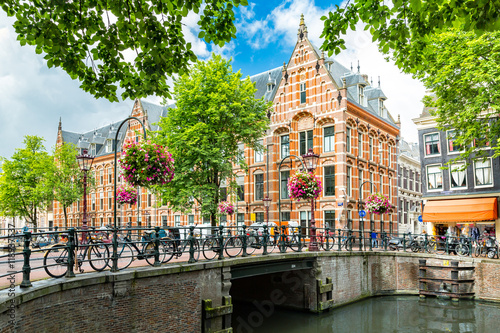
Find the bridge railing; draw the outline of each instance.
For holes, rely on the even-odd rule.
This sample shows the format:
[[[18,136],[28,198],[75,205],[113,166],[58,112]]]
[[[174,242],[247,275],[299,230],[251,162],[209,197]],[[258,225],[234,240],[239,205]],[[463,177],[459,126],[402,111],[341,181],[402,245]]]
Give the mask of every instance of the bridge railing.
[[[491,258],[498,258],[498,244],[494,238],[474,239],[469,237],[418,235],[406,233],[390,233],[382,231],[316,228],[315,244],[310,229],[299,227],[257,225],[247,226],[221,226],[191,225],[193,226],[136,228],[126,227],[115,229],[105,228],[73,229],[33,233],[20,229],[16,230],[10,229],[6,235],[0,237],[0,245],[4,251],[0,253],[0,281],[7,281],[6,277],[14,277],[15,283],[25,287],[31,286],[31,280],[52,277],[72,277],[76,273],[109,270],[114,271],[147,264],[157,266],[171,262],[196,262],[202,260],[220,260],[243,256],[306,251],[392,251],[421,252],[441,254],[455,254],[461,256],[483,256]],[[0,288],[7,287],[0,282]]]

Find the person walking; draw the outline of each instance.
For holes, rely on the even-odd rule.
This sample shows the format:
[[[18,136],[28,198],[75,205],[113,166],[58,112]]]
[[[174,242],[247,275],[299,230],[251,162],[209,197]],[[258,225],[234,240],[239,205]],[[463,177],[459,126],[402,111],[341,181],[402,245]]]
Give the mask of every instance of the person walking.
[[[378,248],[377,233],[374,231],[372,231],[371,234],[371,240],[372,248]]]

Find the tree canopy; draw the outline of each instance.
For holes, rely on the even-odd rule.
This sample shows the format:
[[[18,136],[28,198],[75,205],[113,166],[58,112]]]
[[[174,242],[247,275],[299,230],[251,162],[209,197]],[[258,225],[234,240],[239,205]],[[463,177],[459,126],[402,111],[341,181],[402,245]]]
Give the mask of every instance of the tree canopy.
[[[244,165],[245,161],[241,149],[243,144],[258,150],[264,149],[258,142],[264,135],[269,123],[267,112],[271,105],[262,99],[257,100],[254,96],[256,89],[248,77],[243,80],[240,72],[233,73],[230,62],[219,56],[213,56],[208,62],[198,61],[192,68],[189,74],[185,74],[174,82],[175,107],[169,109],[167,117],[161,119],[159,123],[161,129],[153,134],[154,140],[167,146],[175,161],[175,176],[172,182],[160,189],[164,203],[176,211],[185,211],[192,208],[193,203],[199,205],[203,214],[211,216],[212,225],[215,225],[218,204],[220,200],[220,186],[223,180],[234,183],[233,165]]]
[[[427,60],[418,75],[425,85],[432,93],[424,101],[436,117],[441,129],[454,128],[456,132],[455,136],[456,144],[462,147],[463,152],[459,159],[466,159],[484,156],[488,151],[480,148],[488,145],[496,148],[496,156],[500,155],[500,148],[497,141],[500,136],[500,122],[498,121],[500,106],[500,32],[485,33],[479,36],[471,32],[464,32],[453,29],[432,37],[426,56]]]
[[[33,45],[37,54],[44,52],[48,67],[60,67],[73,78],[81,81],[81,88],[97,98],[104,97],[112,101],[118,101],[117,86],[123,89],[122,98],[140,98],[155,94],[159,96],[169,96],[169,88],[167,84],[167,76],[185,73],[189,63],[197,59],[184,35],[182,19],[191,13],[201,14],[198,23],[200,30],[198,37],[221,46],[236,36],[236,29],[234,25],[234,7],[247,4],[247,0],[226,0],[156,1],[136,0],[118,1],[114,0],[76,1],[35,1],[7,0],[2,2],[1,7],[8,15],[15,17],[14,27],[21,45]],[[133,54],[134,60],[127,61],[126,56]]]
[[[321,47],[331,55],[345,49],[345,42],[341,37],[348,29],[355,30],[358,23],[363,23],[372,36],[373,41],[378,43],[380,51],[393,57],[397,66],[405,72],[414,73],[423,69],[422,65],[426,62],[427,49],[430,37],[452,27],[467,31],[473,31],[479,34],[485,31],[492,31],[500,29],[500,2],[496,1],[478,0],[463,1],[447,0],[438,1],[432,0],[394,0],[390,1],[378,0],[351,0],[343,8],[337,7],[336,11],[330,12],[328,16],[323,16],[324,30],[322,36],[325,40]]]
[[[45,151],[42,138],[35,136],[25,136],[24,143],[24,148],[17,149],[10,160],[3,159],[2,172],[0,175],[0,214],[11,217],[19,216],[24,218],[33,225],[35,232],[37,228],[38,213],[42,210],[46,208],[53,198],[53,192],[50,183],[50,174],[53,170],[53,158]]]

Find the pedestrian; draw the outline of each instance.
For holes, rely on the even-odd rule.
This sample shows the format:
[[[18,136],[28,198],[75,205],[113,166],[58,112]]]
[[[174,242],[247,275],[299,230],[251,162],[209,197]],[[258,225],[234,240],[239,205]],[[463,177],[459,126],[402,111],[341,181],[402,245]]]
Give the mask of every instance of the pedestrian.
[[[378,247],[377,234],[375,231],[372,231],[371,234],[371,240],[372,248],[376,248]]]

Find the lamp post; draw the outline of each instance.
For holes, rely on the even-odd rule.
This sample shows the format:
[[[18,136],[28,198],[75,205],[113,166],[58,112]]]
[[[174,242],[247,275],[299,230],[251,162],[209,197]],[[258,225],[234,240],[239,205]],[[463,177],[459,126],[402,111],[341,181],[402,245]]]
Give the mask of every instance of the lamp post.
[[[312,148],[309,148],[308,154],[302,155],[302,159],[303,159],[307,169],[309,172],[314,173],[318,163],[319,159],[319,155],[314,153]],[[311,200],[311,222],[310,220],[311,226],[310,228],[311,232],[311,240],[309,244],[309,251],[319,251],[316,240],[316,230],[314,212],[314,196]]]
[[[87,150],[83,150],[82,154],[76,156],[79,166],[82,171],[84,175],[83,180],[83,208],[82,227],[83,231],[88,229],[87,220],[87,201],[86,197],[87,193],[86,194],[87,180],[87,172],[90,171],[94,158],[93,156],[89,155]],[[82,239],[87,239],[83,236],[82,234]]]

